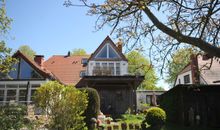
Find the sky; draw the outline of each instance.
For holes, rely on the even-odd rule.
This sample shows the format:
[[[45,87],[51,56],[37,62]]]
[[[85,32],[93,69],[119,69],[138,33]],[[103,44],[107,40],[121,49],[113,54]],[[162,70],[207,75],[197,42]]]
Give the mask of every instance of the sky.
[[[9,33],[6,39],[7,46],[11,48],[15,51],[22,45],[27,45],[31,47],[36,53],[40,55],[44,55],[46,59],[53,55],[66,55],[70,51],[76,48],[82,48],[86,50],[86,52],[90,54],[94,52],[95,50],[108,35],[111,37],[110,33],[111,29],[110,27],[105,27],[99,31],[95,31],[94,24],[95,26],[96,17],[86,15],[87,11],[87,8],[81,7],[68,7],[63,6],[64,0],[19,0],[19,2],[15,0],[6,0],[6,10],[9,17],[13,19]],[[159,80],[158,85],[160,86],[164,86],[165,89],[168,89],[168,85],[163,80]],[[114,43],[119,39],[113,39]]]

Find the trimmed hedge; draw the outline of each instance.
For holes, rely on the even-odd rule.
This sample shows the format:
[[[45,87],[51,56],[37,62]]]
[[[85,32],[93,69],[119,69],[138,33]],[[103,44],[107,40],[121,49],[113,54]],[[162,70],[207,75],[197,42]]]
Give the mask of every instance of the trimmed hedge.
[[[148,124],[152,126],[159,126],[164,124],[166,119],[166,114],[164,110],[158,107],[153,107],[149,109],[148,110],[148,111],[146,115],[145,119],[147,123]]]
[[[85,120],[86,124],[88,128],[90,127],[92,122],[91,123],[91,118],[96,118],[96,120],[100,110],[100,98],[98,93],[96,89],[92,88],[80,88],[80,90],[85,91],[88,95],[88,104],[87,108],[84,113],[83,115],[86,117]]]

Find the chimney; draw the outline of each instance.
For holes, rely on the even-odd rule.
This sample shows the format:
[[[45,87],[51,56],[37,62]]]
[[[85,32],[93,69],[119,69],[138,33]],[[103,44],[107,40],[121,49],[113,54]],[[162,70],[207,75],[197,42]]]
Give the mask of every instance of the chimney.
[[[123,44],[122,39],[119,38],[119,41],[117,43],[117,47],[120,52],[122,52],[122,48]]]
[[[197,55],[193,54],[190,56],[191,62],[191,66],[192,80],[193,85],[194,84],[198,84],[200,82],[199,79],[199,73],[198,62]]]
[[[34,59],[35,63],[36,63],[40,66],[42,66],[44,61],[44,55],[35,55]]]

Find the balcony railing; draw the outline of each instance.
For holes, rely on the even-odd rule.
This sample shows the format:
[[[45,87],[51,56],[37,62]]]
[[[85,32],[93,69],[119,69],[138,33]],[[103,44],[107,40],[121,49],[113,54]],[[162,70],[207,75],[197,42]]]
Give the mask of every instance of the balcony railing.
[[[93,70],[93,75],[96,76],[114,76],[114,68],[106,67],[94,67]]]

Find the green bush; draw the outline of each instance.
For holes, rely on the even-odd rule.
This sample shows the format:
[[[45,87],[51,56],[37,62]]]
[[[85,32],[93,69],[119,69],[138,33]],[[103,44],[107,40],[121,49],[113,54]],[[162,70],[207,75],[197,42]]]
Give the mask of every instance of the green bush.
[[[87,107],[87,94],[84,92],[79,91],[79,90],[72,86],[65,86],[55,81],[49,81],[38,88],[35,94],[35,98],[36,106],[40,108],[44,111],[45,111],[49,118],[49,127],[53,129],[70,130],[84,130],[85,128],[84,118],[83,114]]]
[[[98,93],[95,89],[91,88],[82,88],[79,90],[85,91],[87,93],[88,97],[88,104],[87,108],[84,113],[85,117],[86,117],[85,120],[87,127],[89,128],[91,124],[91,118],[97,118],[98,115],[100,110],[100,98]]]
[[[148,125],[155,126],[159,126],[164,124],[166,119],[166,114],[164,110],[160,108],[156,107],[151,107],[153,108],[148,109],[145,119]]]
[[[12,105],[8,106],[8,105],[6,106],[1,106],[0,109],[0,125],[1,123],[0,128],[1,130],[12,129],[21,129],[19,128],[23,127],[24,123],[24,119],[26,119],[24,117],[27,113],[27,107],[25,105],[21,105],[15,106],[17,105]]]

